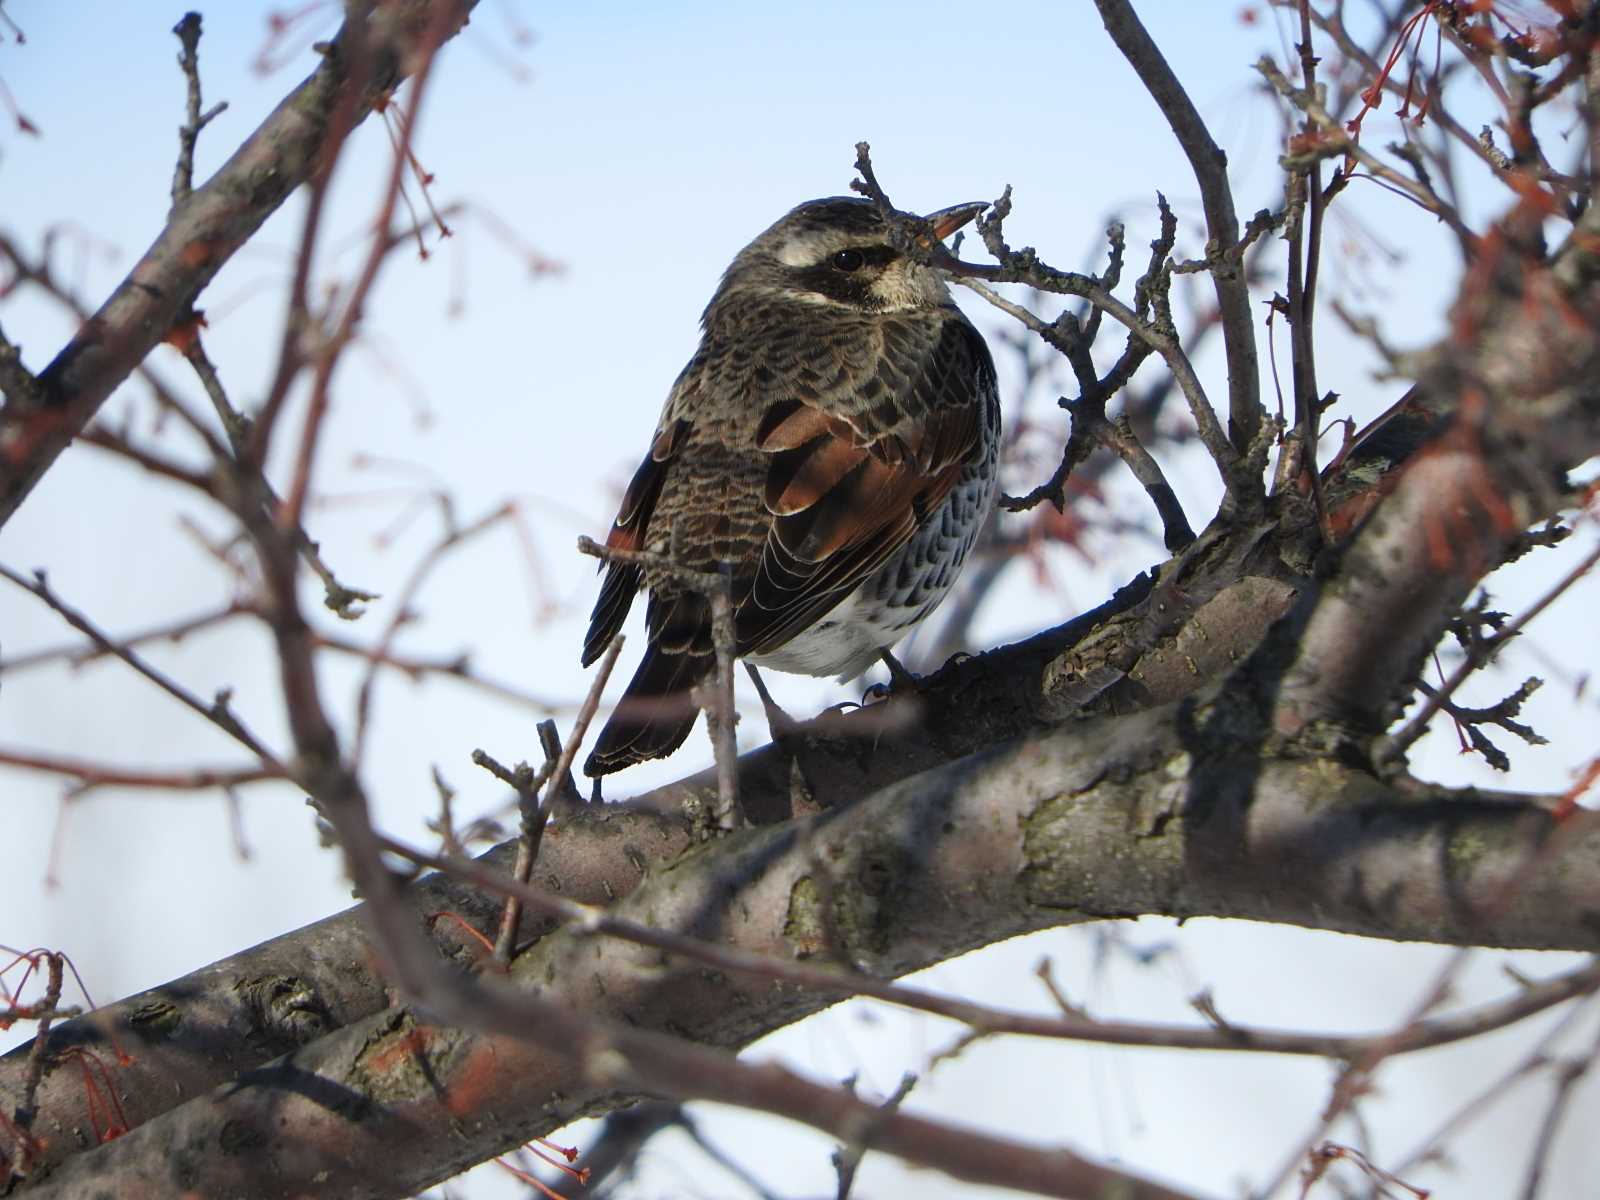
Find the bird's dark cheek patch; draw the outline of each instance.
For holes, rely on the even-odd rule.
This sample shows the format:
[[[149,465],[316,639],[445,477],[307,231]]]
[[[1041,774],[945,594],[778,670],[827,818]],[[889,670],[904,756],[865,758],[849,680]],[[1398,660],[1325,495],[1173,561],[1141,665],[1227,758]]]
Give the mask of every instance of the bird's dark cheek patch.
[[[794,277],[797,290],[810,292],[845,305],[864,310],[875,310],[881,306],[881,300],[872,292],[872,285],[880,276],[882,270],[869,267],[853,272],[845,273],[824,264],[797,270]]]

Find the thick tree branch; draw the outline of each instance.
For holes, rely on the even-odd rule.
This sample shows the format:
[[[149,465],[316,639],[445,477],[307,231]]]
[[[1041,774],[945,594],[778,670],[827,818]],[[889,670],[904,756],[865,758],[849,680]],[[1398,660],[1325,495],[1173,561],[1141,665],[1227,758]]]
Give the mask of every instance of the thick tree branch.
[[[1454,313],[1456,332],[1421,385],[1424,392],[1449,399],[1451,423],[1404,466],[1392,491],[1343,551],[1337,571],[1324,585],[1304,595],[1299,613],[1278,631],[1277,642],[1293,656],[1279,701],[1277,728],[1290,735],[1322,719],[1348,723],[1369,736],[1397,715],[1405,685],[1478,579],[1501,562],[1517,534],[1558,512],[1566,501],[1565,473],[1600,450],[1600,258],[1600,219],[1587,210],[1569,242],[1547,266],[1524,241],[1540,210],[1524,200],[1486,238]]]
[[[1207,700],[1045,733],[904,781],[850,808],[729,837],[672,872],[656,873],[614,913],[782,959],[816,952],[824,935],[814,872],[828,863],[835,920],[851,959],[877,976],[895,976],[1018,931],[1139,912],[1262,917],[1359,932],[1442,941],[1594,948],[1600,945],[1588,916],[1600,906],[1600,829],[1555,837],[1546,801],[1384,785],[1363,772],[1326,761],[1267,761],[1236,753],[1239,710]],[[595,1061],[516,1038],[433,1027],[400,1010],[387,1010],[62,1167],[45,1183],[45,1194],[76,1195],[74,1183],[107,1176],[171,1188],[180,1145],[206,1144],[230,1131],[243,1147],[240,1178],[274,1179],[272,1195],[310,1189],[319,1171],[371,1181],[378,1160],[398,1197],[481,1157],[646,1090],[729,1098],[698,1062],[675,1063],[676,1081],[655,1076],[656,1046],[626,1040],[613,1025],[600,1037],[624,1057],[623,1075],[598,1072]],[[626,1017],[633,1029],[666,1029],[711,1046],[735,1047],[839,998],[697,964],[577,930],[550,935],[514,963],[513,976],[584,1017]],[[1216,763],[1185,778],[1179,763]]]
[[[54,461],[112,393],[168,333],[218,271],[317,166],[325,148],[329,117],[348,82],[341,50],[349,38],[344,29],[326,50],[323,64],[283,102],[212,178],[176,205],[172,219],[113,294],[39,377],[39,402],[24,394],[10,394],[0,412],[0,526],[7,520]],[[464,24],[477,0],[410,0],[384,6],[368,18],[364,34],[372,63],[355,111],[364,117],[377,97],[396,86],[414,62],[415,41],[426,31],[451,36]],[[450,9],[447,20],[438,19],[441,7]]]

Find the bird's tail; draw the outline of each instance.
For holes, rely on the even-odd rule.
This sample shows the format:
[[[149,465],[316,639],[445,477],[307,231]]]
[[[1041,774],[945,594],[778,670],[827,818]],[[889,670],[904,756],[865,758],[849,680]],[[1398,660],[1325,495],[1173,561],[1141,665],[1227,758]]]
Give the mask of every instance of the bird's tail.
[[[620,702],[604,728],[583,768],[585,775],[597,778],[646,760],[664,757],[676,750],[688,736],[700,711],[689,693],[714,671],[715,656],[689,651],[663,651],[657,644],[649,647]]]

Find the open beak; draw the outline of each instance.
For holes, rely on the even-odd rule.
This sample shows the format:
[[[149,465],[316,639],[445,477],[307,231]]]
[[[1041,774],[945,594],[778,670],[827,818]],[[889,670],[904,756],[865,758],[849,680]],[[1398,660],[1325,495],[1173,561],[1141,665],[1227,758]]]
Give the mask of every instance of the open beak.
[[[942,241],[989,207],[988,202],[968,202],[952,206],[927,214],[924,218],[932,228],[935,239]]]

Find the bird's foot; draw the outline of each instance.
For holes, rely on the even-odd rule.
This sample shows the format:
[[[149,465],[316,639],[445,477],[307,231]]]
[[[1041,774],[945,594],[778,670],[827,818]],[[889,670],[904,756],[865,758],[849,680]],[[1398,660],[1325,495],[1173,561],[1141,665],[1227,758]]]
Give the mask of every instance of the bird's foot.
[[[759,672],[753,664],[746,662],[744,665],[762,703],[770,734],[774,742],[781,744],[787,739],[793,737],[801,724],[774,701]]]
[[[899,694],[914,694],[921,690],[922,683],[921,678],[913,673],[901,663],[888,649],[879,649],[879,657],[889,673],[890,679],[884,691],[884,698]]]

